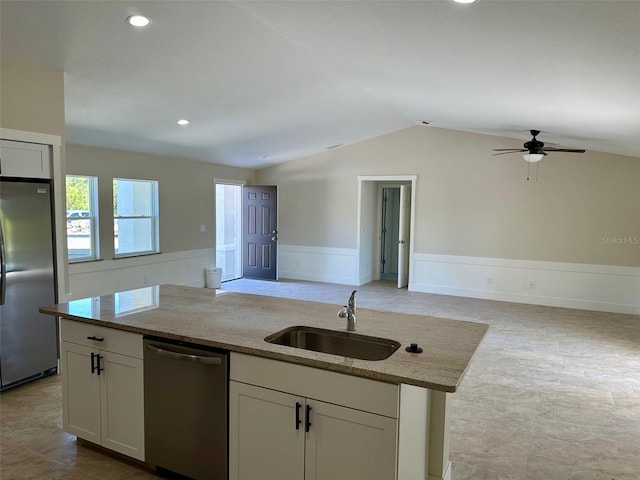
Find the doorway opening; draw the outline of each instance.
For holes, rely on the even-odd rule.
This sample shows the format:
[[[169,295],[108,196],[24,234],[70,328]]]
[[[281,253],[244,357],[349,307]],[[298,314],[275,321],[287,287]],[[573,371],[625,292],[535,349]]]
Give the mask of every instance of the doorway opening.
[[[222,282],[242,278],[242,191],[243,187],[242,183],[220,180],[215,180],[215,189],[216,229],[215,233],[216,245],[216,266],[222,269]]]
[[[216,223],[215,241],[216,249],[216,266],[222,269],[222,282],[244,278],[277,280],[277,186],[264,186],[246,185],[242,182],[230,180],[215,179],[215,201]]]
[[[403,175],[399,176],[359,176],[358,226],[359,283],[363,284],[375,280],[384,280],[396,282],[398,288],[408,287],[412,279],[412,264],[416,181],[417,175]]]

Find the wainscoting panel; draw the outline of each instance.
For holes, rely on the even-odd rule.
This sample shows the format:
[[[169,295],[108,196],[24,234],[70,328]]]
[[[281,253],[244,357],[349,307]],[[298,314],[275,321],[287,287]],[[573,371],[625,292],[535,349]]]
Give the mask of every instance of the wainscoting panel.
[[[169,284],[204,287],[206,278],[205,268],[215,268],[215,248],[185,251],[110,260],[69,264],[70,299],[75,299],[112,293],[118,291],[140,288],[148,285]]]
[[[352,249],[282,245],[278,245],[278,277],[282,278],[352,285],[358,285],[358,250]]]
[[[413,291],[523,303],[640,315],[640,268],[634,267],[545,262],[477,257],[455,256],[414,253],[409,290]],[[215,249],[198,250],[75,264],[69,265],[70,294],[65,300],[81,298],[165,283],[204,287],[206,278],[205,269],[215,267]],[[279,278],[283,278],[351,285],[362,285],[358,273],[358,251],[355,249],[278,245]]]
[[[632,314],[640,314],[640,267],[633,267],[530,261],[506,259],[425,254],[414,253],[412,279],[409,289],[413,291],[543,305]]]

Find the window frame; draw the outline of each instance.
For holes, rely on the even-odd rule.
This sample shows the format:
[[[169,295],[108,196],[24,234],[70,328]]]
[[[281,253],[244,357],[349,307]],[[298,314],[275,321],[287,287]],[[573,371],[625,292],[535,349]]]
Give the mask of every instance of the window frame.
[[[160,254],[159,235],[159,184],[158,180],[138,179],[113,177],[112,181],[113,189],[113,203],[112,207],[114,232],[113,235],[114,259],[118,259],[131,257]],[[151,215],[116,215],[117,188],[115,183],[120,181],[125,182],[145,183],[151,186],[149,200]],[[139,220],[142,219],[149,219],[151,223],[151,236],[150,238],[151,250],[140,250],[123,253],[118,253],[116,245],[116,222],[120,220]],[[120,232],[118,227],[118,236],[119,238]]]
[[[68,195],[67,188],[67,179],[70,177],[86,179],[88,188],[87,197],[88,195],[88,209],[89,217],[81,216],[77,217],[68,215],[69,211],[75,212],[75,209],[66,208],[65,213],[65,217],[67,224],[67,262],[70,264],[100,260],[99,237],[99,223],[98,194],[98,177],[89,175],[67,174],[65,177],[65,207],[68,207],[67,200]],[[69,231],[68,226],[70,222],[78,221],[79,220],[88,221],[89,225],[90,241],[90,254],[85,256],[76,256],[72,259],[70,255],[72,250],[69,247]]]

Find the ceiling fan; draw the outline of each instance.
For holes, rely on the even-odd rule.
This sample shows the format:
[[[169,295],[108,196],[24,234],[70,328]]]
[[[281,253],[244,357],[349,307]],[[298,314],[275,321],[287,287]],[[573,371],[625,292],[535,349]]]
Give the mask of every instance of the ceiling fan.
[[[540,131],[536,130],[530,130],[532,137],[532,139],[524,144],[522,149],[515,149],[511,148],[507,149],[492,149],[495,151],[501,153],[494,153],[493,156],[513,153],[526,152],[522,155],[526,161],[531,163],[535,163],[539,161],[547,155],[547,152],[557,152],[580,153],[584,153],[585,149],[575,149],[553,148],[544,148],[544,143],[540,141],[536,138]]]

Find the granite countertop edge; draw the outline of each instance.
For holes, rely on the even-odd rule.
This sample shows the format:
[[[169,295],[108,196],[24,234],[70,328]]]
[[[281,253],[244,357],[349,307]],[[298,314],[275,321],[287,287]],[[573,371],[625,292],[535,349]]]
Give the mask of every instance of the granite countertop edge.
[[[366,322],[367,313],[376,318],[388,317],[393,318],[401,317],[406,320],[416,322],[426,321],[443,323],[450,327],[452,322],[458,322],[452,326],[463,331],[472,331],[473,334],[465,345],[468,351],[466,357],[450,372],[433,373],[436,367],[425,361],[423,356],[406,352],[405,347],[409,340],[402,338],[401,347],[386,360],[366,361],[268,343],[264,341],[264,335],[278,331],[268,329],[259,333],[247,333],[248,340],[240,336],[235,339],[228,334],[217,335],[208,331],[206,335],[186,331],[178,333],[149,321],[154,315],[154,309],[128,315],[119,320],[109,309],[115,294],[99,297],[107,313],[106,318],[94,318],[106,315],[73,314],[74,301],[40,308],[39,312],[74,321],[145,335],[213,347],[235,352],[261,357],[394,384],[406,384],[451,393],[456,391],[488,329],[488,325],[479,323],[371,310],[359,309]],[[266,311],[274,301],[278,306],[304,307],[308,310],[331,308],[335,305],[247,294],[224,292],[215,298],[225,297],[236,302],[246,301]],[[212,292],[195,287],[164,286],[155,288],[169,288],[173,298],[183,292],[203,296],[199,291]],[[313,321],[296,321],[292,318],[282,321],[280,328],[296,325],[327,326]],[[377,331],[374,326],[369,330],[355,333],[385,338],[392,334]],[[426,341],[417,331],[410,335],[423,345]],[[189,298],[191,307],[200,305],[193,298]],[[180,308],[176,307],[168,313],[179,315]],[[224,325],[227,332],[230,326]]]

